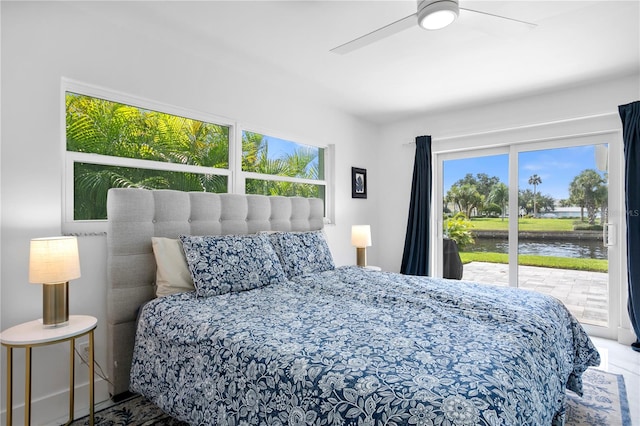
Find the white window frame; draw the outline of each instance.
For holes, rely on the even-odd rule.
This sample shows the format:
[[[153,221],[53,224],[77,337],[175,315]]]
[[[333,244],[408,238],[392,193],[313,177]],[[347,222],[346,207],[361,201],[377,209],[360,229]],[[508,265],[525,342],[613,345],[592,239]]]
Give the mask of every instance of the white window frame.
[[[304,179],[242,171],[242,126],[235,120],[199,111],[179,107],[69,79],[63,77],[61,87],[61,110],[60,114],[63,167],[62,180],[62,233],[67,234],[80,235],[101,234],[106,232],[107,220],[74,220],[74,163],[84,163],[202,174],[227,176],[227,192],[245,194],[245,182],[247,178],[310,184],[325,186],[325,222],[331,223],[334,216],[334,189],[332,185],[335,156],[334,145],[324,145],[302,142],[295,138],[280,137],[278,132],[268,131],[261,134],[280,138],[300,144],[324,149],[325,180]],[[229,168],[227,169],[118,157],[89,153],[66,151],[66,112],[65,101],[67,92],[71,92],[164,113],[229,127]]]
[[[244,194],[246,189],[246,179],[252,179],[316,185],[325,187],[325,223],[333,223],[333,205],[330,187],[332,179],[335,146],[333,144],[327,145],[300,142],[300,138],[282,135],[278,132],[244,124],[239,124],[236,128],[237,152],[238,154],[234,160],[234,164],[237,171],[233,189],[234,193]],[[264,136],[271,137],[279,139],[300,145],[323,149],[324,153],[324,179],[310,179],[243,171],[242,168],[242,135],[244,131],[260,134]]]

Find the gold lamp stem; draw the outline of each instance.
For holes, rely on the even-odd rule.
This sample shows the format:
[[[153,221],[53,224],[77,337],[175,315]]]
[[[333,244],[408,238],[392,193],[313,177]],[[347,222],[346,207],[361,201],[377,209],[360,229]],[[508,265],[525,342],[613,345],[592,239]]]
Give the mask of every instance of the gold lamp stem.
[[[366,258],[366,247],[358,247],[356,248],[357,252],[357,266],[364,267],[367,265]]]
[[[43,324],[46,326],[58,326],[67,323],[69,318],[68,309],[69,304],[68,293],[68,282],[62,282],[64,283],[48,284],[43,284]]]

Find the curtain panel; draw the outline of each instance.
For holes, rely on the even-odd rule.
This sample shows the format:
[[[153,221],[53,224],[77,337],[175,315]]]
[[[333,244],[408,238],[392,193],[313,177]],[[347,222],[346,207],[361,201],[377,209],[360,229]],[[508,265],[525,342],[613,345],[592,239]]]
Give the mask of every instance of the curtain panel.
[[[628,311],[632,327],[636,335],[636,342],[631,345],[633,349],[640,352],[640,188],[640,100],[632,103],[618,106],[623,128],[623,134],[625,169],[625,192],[627,235],[627,262],[628,284]]]
[[[425,276],[429,275],[430,214],[431,206],[432,181],[431,158],[431,136],[418,136],[416,140],[416,148],[411,195],[404,249],[400,272],[404,274]]]

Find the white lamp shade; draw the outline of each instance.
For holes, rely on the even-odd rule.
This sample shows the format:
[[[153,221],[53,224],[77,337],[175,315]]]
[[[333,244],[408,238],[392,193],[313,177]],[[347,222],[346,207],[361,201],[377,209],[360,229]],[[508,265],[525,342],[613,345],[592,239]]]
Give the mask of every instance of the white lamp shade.
[[[361,248],[370,246],[372,245],[370,225],[353,225],[352,228],[351,242],[353,246]]]
[[[62,237],[39,238],[31,240],[30,247],[29,278],[29,283],[34,283],[53,284],[66,282],[81,277],[77,240],[77,237]]]

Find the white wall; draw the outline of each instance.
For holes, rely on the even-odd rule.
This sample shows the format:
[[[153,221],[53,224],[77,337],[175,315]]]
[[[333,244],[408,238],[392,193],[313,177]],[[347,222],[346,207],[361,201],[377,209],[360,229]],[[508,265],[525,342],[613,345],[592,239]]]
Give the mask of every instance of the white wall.
[[[400,271],[406,226],[415,151],[415,144],[410,144],[419,135],[433,135],[432,152],[487,146],[487,144],[516,142],[534,138],[587,133],[622,128],[617,114],[618,106],[640,99],[640,73],[630,75],[615,76],[604,81],[506,101],[432,113],[399,122],[383,127],[380,132],[379,167],[388,178],[379,184],[385,201],[380,206],[380,223],[386,224],[380,231],[378,241],[385,249],[385,255],[378,262],[384,270]],[[630,337],[629,322],[626,313],[626,284],[622,281],[619,299],[620,325],[618,338],[626,342]],[[619,267],[617,274],[622,280],[626,279],[624,261]],[[625,241],[621,228],[619,241]],[[617,165],[622,168],[621,158],[617,158]],[[617,210],[624,212],[624,206],[620,205]],[[592,119],[582,119],[590,116],[600,116]],[[611,189],[622,192],[622,188]]]
[[[159,42],[144,35],[148,25],[141,31],[124,28],[115,21],[102,17],[119,5],[72,2],[1,2],[2,58],[1,254],[1,329],[41,316],[41,286],[28,284],[28,251],[30,238],[61,234],[61,200],[64,144],[61,117],[63,105],[59,86],[63,77],[168,104],[231,118],[260,129],[272,129],[274,136],[291,137],[302,143],[335,144],[336,223],[325,228],[334,257],[338,265],[355,263],[355,249],[349,245],[351,224],[370,223],[374,231],[374,242],[378,235],[379,166],[374,149],[377,136],[374,127],[311,99],[294,83],[263,81],[248,77],[223,50],[212,62],[198,54],[199,45],[178,47],[179,43]],[[104,236],[79,237],[82,277],[70,283],[70,314],[89,314],[98,317],[99,323],[96,333],[97,361],[104,366],[106,361],[106,240]],[[34,349],[33,424],[51,423],[66,416],[66,397],[68,344]],[[16,422],[22,422],[24,356],[20,349],[14,354],[14,413]],[[369,178],[369,199],[351,199],[351,166],[367,168]],[[84,367],[77,369],[78,398],[83,398],[87,377]],[[103,381],[97,388],[97,401],[107,398],[106,387]],[[378,263],[375,246],[369,252],[370,263]],[[6,374],[6,357],[2,350],[2,375]],[[2,378],[2,409],[6,402],[4,382]],[[78,399],[77,408],[86,410],[88,404]]]
[[[63,77],[182,107],[236,119],[248,125],[268,129],[301,142],[336,145],[336,224],[325,229],[337,264],[355,263],[355,251],[350,245],[350,225],[360,223],[372,224],[373,245],[368,252],[369,262],[390,270],[399,270],[403,248],[415,147],[409,144],[417,135],[432,134],[436,145],[439,138],[616,111],[617,105],[640,99],[638,75],[622,77],[582,87],[493,104],[424,115],[378,129],[306,96],[303,89],[294,83],[286,84],[286,76],[277,82],[249,78],[232,52],[220,50],[215,60],[205,59],[199,52],[203,45],[182,46],[143,25],[132,30],[107,17],[119,4],[84,2],[1,2],[2,81],[2,143],[0,179],[1,199],[0,329],[41,316],[41,287],[27,283],[28,247],[30,238],[60,234],[63,155],[60,84]],[[71,282],[71,314],[92,314],[100,320],[96,335],[97,359],[104,367],[106,360],[105,312],[106,254],[105,237],[80,237],[82,278]],[[34,352],[33,424],[48,424],[65,417],[68,345],[37,348]],[[369,199],[350,199],[350,168],[354,166],[368,169]],[[16,422],[21,422],[23,351],[15,351],[14,399]],[[83,368],[78,368],[78,398],[82,398],[87,377]],[[107,397],[104,382],[98,388],[99,400]],[[4,381],[1,377],[3,411],[6,399]],[[161,44],[144,33],[165,38]],[[6,357],[2,350],[2,373],[4,377]],[[79,400],[77,406],[86,410],[87,404]],[[218,48],[210,44],[207,53]]]

